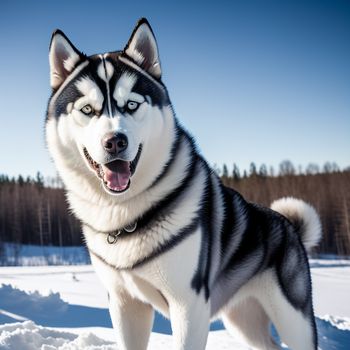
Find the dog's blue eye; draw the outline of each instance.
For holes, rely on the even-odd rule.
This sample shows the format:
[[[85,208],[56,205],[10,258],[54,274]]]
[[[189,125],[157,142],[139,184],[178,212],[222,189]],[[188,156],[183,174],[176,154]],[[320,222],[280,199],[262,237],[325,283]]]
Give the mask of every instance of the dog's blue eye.
[[[90,107],[92,106],[88,104],[81,108],[81,112],[85,114],[86,115],[90,115],[93,111],[92,107]]]
[[[134,111],[139,107],[139,103],[134,101],[128,101],[127,104],[127,110],[130,111]]]

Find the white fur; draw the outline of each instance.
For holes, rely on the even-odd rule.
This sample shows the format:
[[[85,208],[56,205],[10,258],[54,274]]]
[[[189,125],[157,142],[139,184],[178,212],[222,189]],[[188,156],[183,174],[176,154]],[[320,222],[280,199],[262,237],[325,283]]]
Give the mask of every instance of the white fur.
[[[75,51],[65,38],[61,34],[57,34],[53,37],[51,45],[49,54],[50,72],[50,82],[52,88],[56,88],[60,86],[63,82],[67,75],[72,72],[75,66],[81,58]],[[63,61],[60,60],[64,57]]]
[[[112,64],[106,60],[103,64],[103,60],[107,57],[106,53],[105,55],[100,55],[101,61],[101,62],[97,70],[98,76],[103,80],[106,82],[110,82],[109,81],[112,77],[114,73],[114,68]]]
[[[146,52],[150,54],[150,58],[149,56],[147,60],[151,60],[150,65],[146,69],[149,73],[159,79],[161,75],[161,70],[160,65],[157,45],[156,41],[150,28],[147,24],[143,23],[137,29],[134,34],[125,51],[127,55],[133,59],[140,66],[142,66],[145,60],[144,54],[142,51],[142,46],[147,46]]]
[[[77,88],[83,95],[82,97],[75,101],[72,111],[70,112],[73,117],[79,125],[83,127],[87,126],[90,122],[91,118],[80,111],[82,107],[88,104],[95,110],[99,112],[101,111],[104,100],[103,94],[97,84],[87,77],[82,77],[74,84]]]
[[[245,299],[236,304],[223,315],[223,322],[226,328],[235,338],[239,338],[248,343],[253,349],[270,350],[279,350],[280,348],[274,341],[271,336],[269,331],[270,323],[270,319],[261,305],[255,298],[247,297]]]
[[[129,96],[133,87],[137,80],[136,76],[131,74],[126,73],[122,73],[124,74],[119,78],[114,90],[113,94],[113,98],[117,101],[118,107],[122,107],[125,105],[129,98]]]
[[[226,328],[234,334],[239,334],[256,349],[264,350],[275,349],[279,349],[272,340],[269,330],[269,319],[273,322],[282,340],[293,350],[314,350],[312,327],[309,320],[307,320],[301,312],[296,310],[288,301],[282,293],[275,274],[273,270],[267,270],[265,273],[259,274],[241,288],[222,311],[223,320]]]
[[[307,251],[308,251],[319,243],[322,235],[320,218],[315,209],[309,204],[301,200],[290,197],[286,197],[274,201],[271,205],[271,209],[272,209],[280,213],[290,219],[293,224],[294,218],[302,222],[302,227],[301,238],[304,245]]]
[[[108,105],[108,112],[110,117],[112,117],[112,111],[110,95],[110,89],[109,82],[113,75],[114,71],[113,65],[109,62],[104,60],[104,56],[100,55],[101,59],[101,62],[97,70],[98,76],[103,80],[106,82],[107,98],[108,102],[107,107]]]
[[[118,271],[102,263],[92,255],[92,261],[96,271],[109,292],[110,298],[110,309],[113,325],[116,329],[118,337],[118,344],[123,349],[146,349],[150,329],[151,309],[147,305],[151,306],[166,316],[170,316],[175,340],[174,349],[178,350],[197,349],[204,349],[208,333],[210,314],[210,304],[206,302],[202,294],[197,296],[190,287],[193,271],[197,267],[199,252],[201,231],[197,230],[182,243],[178,245],[173,249],[155,259],[147,264],[129,271]],[[180,264],[178,256],[183,257]]]
[[[174,349],[178,350],[199,349],[204,349],[209,328],[210,310],[210,302],[206,302],[202,293],[198,296],[191,288],[191,281],[193,277],[193,272],[197,265],[200,249],[201,233],[199,229],[182,243],[157,259],[148,267],[153,275],[159,276],[154,280],[155,286],[160,286],[160,290],[168,302],[169,306],[169,311],[174,338]],[[179,256],[183,257],[179,262]]]
[[[71,56],[67,58],[64,62],[64,67],[67,71],[71,72],[74,68],[74,67],[78,60],[76,57],[77,56]]]

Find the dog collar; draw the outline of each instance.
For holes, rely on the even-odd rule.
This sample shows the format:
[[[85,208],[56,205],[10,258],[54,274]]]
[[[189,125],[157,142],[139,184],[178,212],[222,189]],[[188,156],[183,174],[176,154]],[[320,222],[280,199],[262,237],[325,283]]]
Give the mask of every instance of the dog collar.
[[[113,244],[117,242],[118,238],[119,237],[126,234],[132,233],[136,230],[137,226],[137,222],[135,222],[119,230],[113,232],[109,232],[106,239],[108,244]]]

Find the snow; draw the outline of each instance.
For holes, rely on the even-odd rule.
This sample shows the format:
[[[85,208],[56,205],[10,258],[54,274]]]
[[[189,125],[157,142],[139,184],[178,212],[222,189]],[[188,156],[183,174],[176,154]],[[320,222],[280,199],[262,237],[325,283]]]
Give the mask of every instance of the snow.
[[[0,327],[0,349],[9,349],[44,350],[51,350],[58,349],[62,350],[67,349],[73,350],[84,349],[90,350],[97,349],[109,350],[116,349],[112,342],[108,342],[91,333],[83,333],[78,336],[73,333],[65,332],[47,328],[37,325],[31,321],[26,321],[21,323],[7,324]]]
[[[90,265],[80,265],[78,266],[13,266],[0,268],[0,349],[27,350],[81,349],[94,350],[116,350],[115,339],[107,308],[108,302],[106,293]],[[317,316],[317,324],[321,350],[341,350],[350,349],[350,261],[345,259],[341,260],[323,260],[311,260],[312,274],[314,289],[314,305]],[[213,326],[208,338],[207,350],[235,349],[240,350],[248,350],[247,346],[230,336],[223,328],[222,323],[216,322]],[[171,349],[170,323],[161,316],[157,314],[148,349]]]
[[[311,260],[312,277],[314,293],[314,306],[317,315],[323,316],[328,314],[340,316],[350,316],[350,260]]]
[[[0,260],[0,265],[25,266],[59,265],[66,265],[89,264],[90,262],[88,252],[84,246],[78,246],[60,247],[50,246],[28,245],[23,245],[11,243],[3,243],[4,253]]]

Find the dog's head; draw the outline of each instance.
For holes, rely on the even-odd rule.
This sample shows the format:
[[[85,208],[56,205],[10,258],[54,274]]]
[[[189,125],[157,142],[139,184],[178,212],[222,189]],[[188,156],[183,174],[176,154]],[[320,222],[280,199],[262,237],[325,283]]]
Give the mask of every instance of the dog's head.
[[[47,143],[58,169],[66,183],[70,181],[64,177],[67,169],[78,172],[95,185],[97,180],[109,195],[125,196],[126,193],[136,193],[144,190],[161,171],[161,166],[165,164],[173,139],[175,121],[167,91],[161,80],[161,68],[156,41],[148,21],[142,18],[135,28],[124,50],[97,55],[87,56],[78,51],[64,34],[58,30],[53,33],[49,52],[51,86],[53,91],[49,101],[46,126]]]

